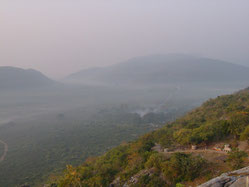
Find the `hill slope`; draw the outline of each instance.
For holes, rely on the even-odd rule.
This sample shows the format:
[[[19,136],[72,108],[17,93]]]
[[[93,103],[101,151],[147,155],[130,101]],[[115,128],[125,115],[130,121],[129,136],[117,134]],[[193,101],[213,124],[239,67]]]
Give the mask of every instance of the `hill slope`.
[[[158,55],[139,57],[131,59],[126,62],[114,65],[108,67],[87,69],[73,74],[66,78],[66,81],[101,84],[155,84],[178,83],[191,83],[214,82],[223,83],[236,82],[240,81],[244,82],[249,79],[249,68],[218,60],[190,56],[177,54],[172,54],[170,55]]]
[[[12,67],[0,67],[0,89],[3,90],[8,89],[6,90],[13,89],[20,89],[33,88],[37,88],[50,85],[53,84],[53,81],[48,78],[42,74],[42,73],[32,69],[25,70],[25,69],[18,68]]]
[[[179,182],[195,186],[211,178],[229,170],[229,163],[235,159],[228,159],[235,154],[242,154],[236,150],[228,154],[224,152],[211,150],[212,145],[217,142],[230,143],[235,149],[239,139],[248,141],[249,135],[249,88],[231,95],[221,96],[215,99],[211,99],[198,108],[189,113],[183,117],[171,123],[160,129],[146,135],[134,142],[123,144],[100,157],[88,159],[83,165],[75,168],[68,166],[64,176],[59,177],[51,183],[55,186],[107,186],[111,184],[114,186],[122,186],[125,184],[129,186],[174,186]],[[161,146],[173,150],[168,153],[160,152],[154,147],[156,143]],[[196,151],[189,151],[193,154],[186,154],[191,144],[196,144],[200,149]],[[243,166],[241,161],[235,168]],[[205,150],[200,148],[205,146]]]

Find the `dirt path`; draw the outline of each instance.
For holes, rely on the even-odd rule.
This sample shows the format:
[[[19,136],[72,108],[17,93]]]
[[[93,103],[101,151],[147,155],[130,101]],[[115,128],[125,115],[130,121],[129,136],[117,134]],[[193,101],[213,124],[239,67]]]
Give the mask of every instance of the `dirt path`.
[[[216,153],[225,154],[226,156],[227,153],[223,151],[219,151],[208,149],[201,149],[199,150],[181,150],[169,152],[163,152],[161,153],[168,154],[172,154],[177,152],[184,153],[206,153],[207,152],[212,153]]]
[[[4,146],[4,152],[2,156],[0,158],[0,164],[3,160],[4,162],[4,160],[6,156],[8,151],[8,147],[7,143],[3,142],[5,141],[0,140],[0,144],[1,142]]]
[[[166,152],[163,151],[161,145],[159,144],[157,144],[151,149],[160,153],[167,154],[173,154],[178,152],[183,153],[217,153],[226,155],[227,153],[223,151],[218,151],[210,149],[200,149],[194,150],[190,149],[184,150],[178,150]]]

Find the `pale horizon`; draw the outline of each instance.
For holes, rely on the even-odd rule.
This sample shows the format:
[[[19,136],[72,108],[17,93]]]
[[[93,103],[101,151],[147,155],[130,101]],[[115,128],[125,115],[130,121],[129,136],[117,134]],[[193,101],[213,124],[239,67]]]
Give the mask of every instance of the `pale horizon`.
[[[234,1],[230,0],[219,0],[201,1],[191,0],[187,1],[179,0],[160,0],[156,1],[144,0],[127,1],[113,0],[102,2],[95,0],[74,1],[58,0],[50,1],[46,0],[40,1],[25,0],[21,1],[12,1],[2,0],[0,10],[1,14],[0,23],[1,30],[0,37],[0,66],[11,66],[35,69],[54,79],[59,79],[80,70],[92,67],[100,67],[122,62],[137,56],[145,56],[155,54],[183,53],[223,60],[233,63],[249,66],[249,34],[248,16],[249,2],[245,0]]]

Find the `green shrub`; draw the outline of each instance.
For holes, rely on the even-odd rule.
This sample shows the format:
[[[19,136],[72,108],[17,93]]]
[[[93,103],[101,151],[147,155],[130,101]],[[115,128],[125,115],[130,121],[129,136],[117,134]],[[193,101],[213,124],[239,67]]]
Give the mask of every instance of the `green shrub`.
[[[227,161],[231,168],[234,169],[241,169],[239,168],[243,167],[244,159],[248,156],[246,152],[242,151],[240,151],[237,149],[233,149],[228,155]]]
[[[241,140],[249,140],[249,124],[241,134],[240,137]]]
[[[165,177],[169,179],[174,185],[178,182],[185,181],[190,181],[196,178],[201,175],[204,168],[206,164],[205,160],[200,157],[195,157],[191,155],[182,153],[174,153],[168,161],[164,163],[163,172]]]

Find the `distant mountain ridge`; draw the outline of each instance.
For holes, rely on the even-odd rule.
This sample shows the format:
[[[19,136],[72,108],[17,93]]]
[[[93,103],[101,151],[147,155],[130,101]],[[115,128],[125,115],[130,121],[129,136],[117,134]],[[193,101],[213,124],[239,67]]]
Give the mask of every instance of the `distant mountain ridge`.
[[[44,75],[40,72],[33,69],[25,69],[7,66],[2,66],[4,67],[0,67],[0,86],[1,90],[18,89],[36,88],[53,85],[54,83],[55,82]]]
[[[177,83],[200,82],[214,82],[249,81],[249,68],[242,66],[219,60],[212,59],[179,54],[171,54],[169,55],[154,55],[134,58],[122,63],[106,67],[98,68],[93,68],[80,71],[70,75],[66,79],[66,81],[87,83],[122,84],[154,84]]]

